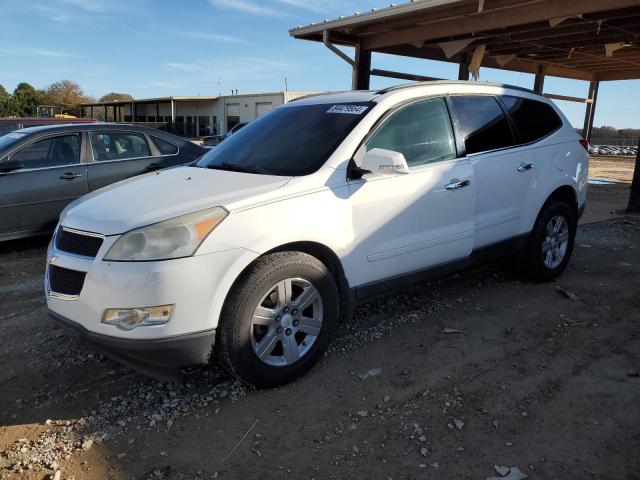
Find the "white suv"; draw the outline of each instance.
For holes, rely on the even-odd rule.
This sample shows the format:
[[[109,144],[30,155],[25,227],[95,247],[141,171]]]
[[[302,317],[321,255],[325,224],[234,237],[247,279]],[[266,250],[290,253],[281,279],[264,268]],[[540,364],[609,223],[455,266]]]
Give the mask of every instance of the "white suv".
[[[537,281],[553,279],[565,269],[572,251],[578,218],[585,205],[588,170],[587,146],[552,102],[528,90],[500,85],[460,82],[430,82],[374,91],[363,91],[316,96],[286,104],[249,125],[189,166],[154,172],[93,192],[70,205],[63,213],[49,250],[45,284],[50,314],[114,357],[160,375],[207,363],[215,356],[234,375],[259,387],[286,383],[308,370],[327,348],[339,320],[348,316],[353,306],[364,298],[396,286],[462,268],[496,255],[517,252],[526,271]]]

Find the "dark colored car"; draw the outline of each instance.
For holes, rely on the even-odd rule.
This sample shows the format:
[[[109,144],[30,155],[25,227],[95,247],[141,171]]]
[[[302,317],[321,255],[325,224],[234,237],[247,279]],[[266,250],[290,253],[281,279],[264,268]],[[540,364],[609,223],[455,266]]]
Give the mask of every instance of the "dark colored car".
[[[203,146],[215,146],[233,135],[246,126],[250,122],[242,122],[244,123],[239,123],[235,125],[224,135],[216,135],[203,137]]]
[[[0,241],[49,233],[55,227],[60,213],[67,204],[86,193],[127,178],[159,169],[192,162],[208,151],[187,140],[159,130],[132,125],[99,123],[35,127],[14,131],[0,137]]]

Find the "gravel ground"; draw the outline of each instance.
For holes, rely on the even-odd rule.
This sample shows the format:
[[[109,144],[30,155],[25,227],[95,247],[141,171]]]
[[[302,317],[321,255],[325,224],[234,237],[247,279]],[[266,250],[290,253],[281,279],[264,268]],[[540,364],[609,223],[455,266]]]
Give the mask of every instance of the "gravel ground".
[[[258,392],[234,381],[214,366],[198,372],[183,384],[159,382],[118,365],[84,347],[70,332],[52,328],[40,290],[46,245],[40,240],[0,245],[0,290],[5,308],[0,314],[0,473],[0,478],[41,479],[59,475],[59,479],[100,479],[324,478],[452,478],[615,479],[640,478],[640,262],[640,218],[629,216],[581,226],[573,259],[564,275],[554,284],[530,284],[503,264],[493,264],[395,292],[359,307],[351,324],[342,326],[326,359],[299,381],[278,389]]]

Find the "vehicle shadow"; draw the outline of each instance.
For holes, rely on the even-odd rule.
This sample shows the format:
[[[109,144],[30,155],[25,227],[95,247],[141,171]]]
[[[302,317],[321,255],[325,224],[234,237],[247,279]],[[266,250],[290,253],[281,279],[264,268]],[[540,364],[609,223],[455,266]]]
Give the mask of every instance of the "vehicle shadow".
[[[0,255],[16,253],[28,253],[31,251],[36,252],[39,250],[46,250],[51,237],[50,235],[44,235],[35,237],[21,239],[11,240],[0,242]]]

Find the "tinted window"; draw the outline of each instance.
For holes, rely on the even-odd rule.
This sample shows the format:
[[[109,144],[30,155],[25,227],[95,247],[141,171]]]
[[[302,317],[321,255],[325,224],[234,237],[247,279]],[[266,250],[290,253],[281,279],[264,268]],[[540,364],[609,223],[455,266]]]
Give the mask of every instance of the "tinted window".
[[[448,112],[444,99],[436,98],[412,104],[403,108],[387,119],[366,143],[366,149],[381,148],[403,153],[409,166],[415,166],[455,158],[456,154],[454,137]]]
[[[267,174],[293,176],[310,174],[322,166],[344,139],[370,110],[373,104],[369,103],[298,105],[293,104],[277,109],[252,122],[230,137],[206,154],[198,163],[199,167],[234,169],[244,168]]]
[[[79,163],[79,155],[80,149],[79,136],[76,134],[52,137],[38,141],[11,155],[11,159],[21,162],[25,168],[38,168],[67,165]]]
[[[91,141],[94,160],[97,161],[120,160],[133,158],[148,157],[150,154],[146,140],[143,135],[129,132],[98,132],[91,132]]]
[[[173,155],[178,153],[178,147],[172,143],[157,137],[153,137],[153,141],[158,149],[162,155]]]
[[[510,127],[505,115],[494,97],[488,96],[453,96],[451,98],[462,129],[467,154],[475,153],[490,150],[511,146],[514,144]]]
[[[549,105],[545,103],[533,100],[510,96],[502,96],[501,98],[508,110],[518,129],[518,143],[524,144],[536,141],[548,135],[558,129],[562,126],[562,121],[553,108]]]

